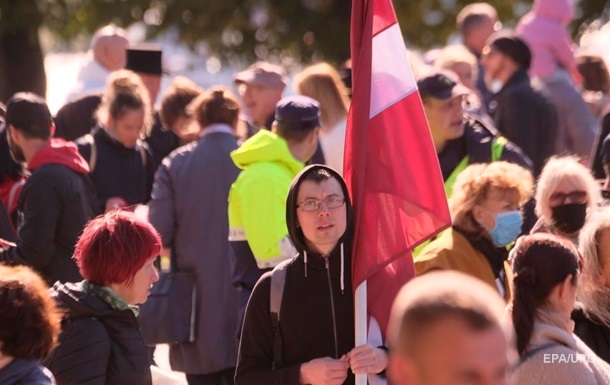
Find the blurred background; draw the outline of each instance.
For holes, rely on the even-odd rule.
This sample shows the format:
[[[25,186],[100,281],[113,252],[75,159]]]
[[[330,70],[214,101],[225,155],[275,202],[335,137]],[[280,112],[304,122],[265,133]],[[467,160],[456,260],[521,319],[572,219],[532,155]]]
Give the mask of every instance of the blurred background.
[[[282,64],[290,73],[314,61],[325,60],[337,65],[349,57],[349,29],[351,2],[346,0],[0,0],[0,101],[4,101],[16,91],[29,90],[46,96],[53,112],[65,102],[65,94],[74,85],[78,68],[88,48],[91,35],[98,27],[112,22],[128,30],[131,43],[156,42],[162,46],[164,66],[170,76],[185,75],[204,87],[214,84],[231,84],[231,75],[257,59],[263,59]],[[458,11],[472,0],[393,0],[407,47],[421,52],[457,40],[455,20]],[[580,42],[581,49],[595,50],[610,63],[610,27],[605,27],[610,11],[610,2],[603,0],[575,0],[576,16],[570,27],[575,42]],[[533,0],[496,0],[488,2],[496,8],[505,27],[513,27],[520,16],[529,10]]]

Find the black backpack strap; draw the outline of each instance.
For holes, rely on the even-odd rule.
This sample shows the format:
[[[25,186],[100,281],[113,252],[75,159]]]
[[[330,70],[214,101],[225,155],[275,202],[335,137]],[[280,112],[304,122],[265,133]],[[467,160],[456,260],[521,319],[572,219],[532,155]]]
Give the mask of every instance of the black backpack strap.
[[[291,260],[286,260],[276,266],[273,270],[271,274],[270,303],[271,327],[274,337],[274,360],[272,364],[272,369],[275,370],[283,367],[282,358],[282,343],[279,325],[280,321],[280,313],[284,290],[287,272],[286,269]]]
[[[549,342],[551,343],[544,344],[532,349],[525,352],[514,365],[512,369],[513,371],[515,370],[525,362],[539,352],[558,345],[562,345],[561,343],[555,342]]]

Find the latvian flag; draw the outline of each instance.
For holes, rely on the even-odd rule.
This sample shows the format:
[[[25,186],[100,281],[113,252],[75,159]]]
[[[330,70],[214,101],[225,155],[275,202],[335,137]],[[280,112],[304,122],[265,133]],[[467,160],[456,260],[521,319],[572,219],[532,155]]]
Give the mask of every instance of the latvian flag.
[[[351,45],[353,96],[348,118],[345,152],[344,173],[354,203],[356,218],[356,237],[354,245],[353,280],[355,288],[367,280],[368,313],[378,322],[383,336],[387,326],[391,305],[401,286],[415,275],[411,253],[411,249],[450,225],[450,217],[439,165],[400,29],[390,0],[352,0]]]

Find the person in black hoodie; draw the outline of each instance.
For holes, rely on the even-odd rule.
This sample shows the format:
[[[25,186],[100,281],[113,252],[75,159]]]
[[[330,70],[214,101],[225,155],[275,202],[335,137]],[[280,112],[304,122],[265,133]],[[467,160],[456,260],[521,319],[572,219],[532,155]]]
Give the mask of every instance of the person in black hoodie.
[[[161,239],[151,225],[136,218],[134,214],[126,211],[115,210],[94,219],[88,224],[78,242],[74,256],[84,280],[78,283],[55,283],[50,292],[64,313],[58,347],[53,351],[45,363],[54,375],[58,385],[86,384],[93,385],[150,385],[152,381],[147,348],[142,339],[137,318],[138,310],[134,305],[144,303],[147,299],[152,286],[159,278],[154,262],[161,249]]]
[[[365,345],[354,348],[354,306],[351,273],[351,255],[353,236],[353,212],[346,185],[340,175],[329,167],[316,164],[306,167],[294,179],[287,199],[286,216],[289,235],[299,254],[286,265],[285,284],[279,314],[279,333],[274,334],[270,309],[271,277],[273,272],[265,273],[255,286],[247,308],[241,338],[235,380],[236,385],[281,384],[354,384],[354,373],[359,374],[384,372],[388,357],[384,348]]]
[[[62,282],[79,281],[81,278],[76,265],[71,259],[77,239],[84,226],[93,215],[94,189],[87,175],[89,168],[86,161],[80,156],[75,145],[60,139],[51,138],[54,128],[50,112],[44,99],[32,93],[17,93],[8,102],[5,120],[8,131],[8,139],[11,155],[18,162],[25,162],[31,174],[24,185],[18,200],[18,241],[16,246],[0,239],[0,262],[11,265],[27,265],[35,269],[50,285],[58,280]]]

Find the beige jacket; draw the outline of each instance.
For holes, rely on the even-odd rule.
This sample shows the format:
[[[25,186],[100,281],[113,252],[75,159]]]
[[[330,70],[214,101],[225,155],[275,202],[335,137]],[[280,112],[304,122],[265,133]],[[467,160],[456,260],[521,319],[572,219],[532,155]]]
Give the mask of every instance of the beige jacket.
[[[540,346],[552,343],[556,344],[535,353],[515,368],[509,377],[509,384],[514,385],[606,385],[610,384],[610,366],[600,358],[582,341],[575,335],[553,325],[536,321],[528,350],[532,350]]]

